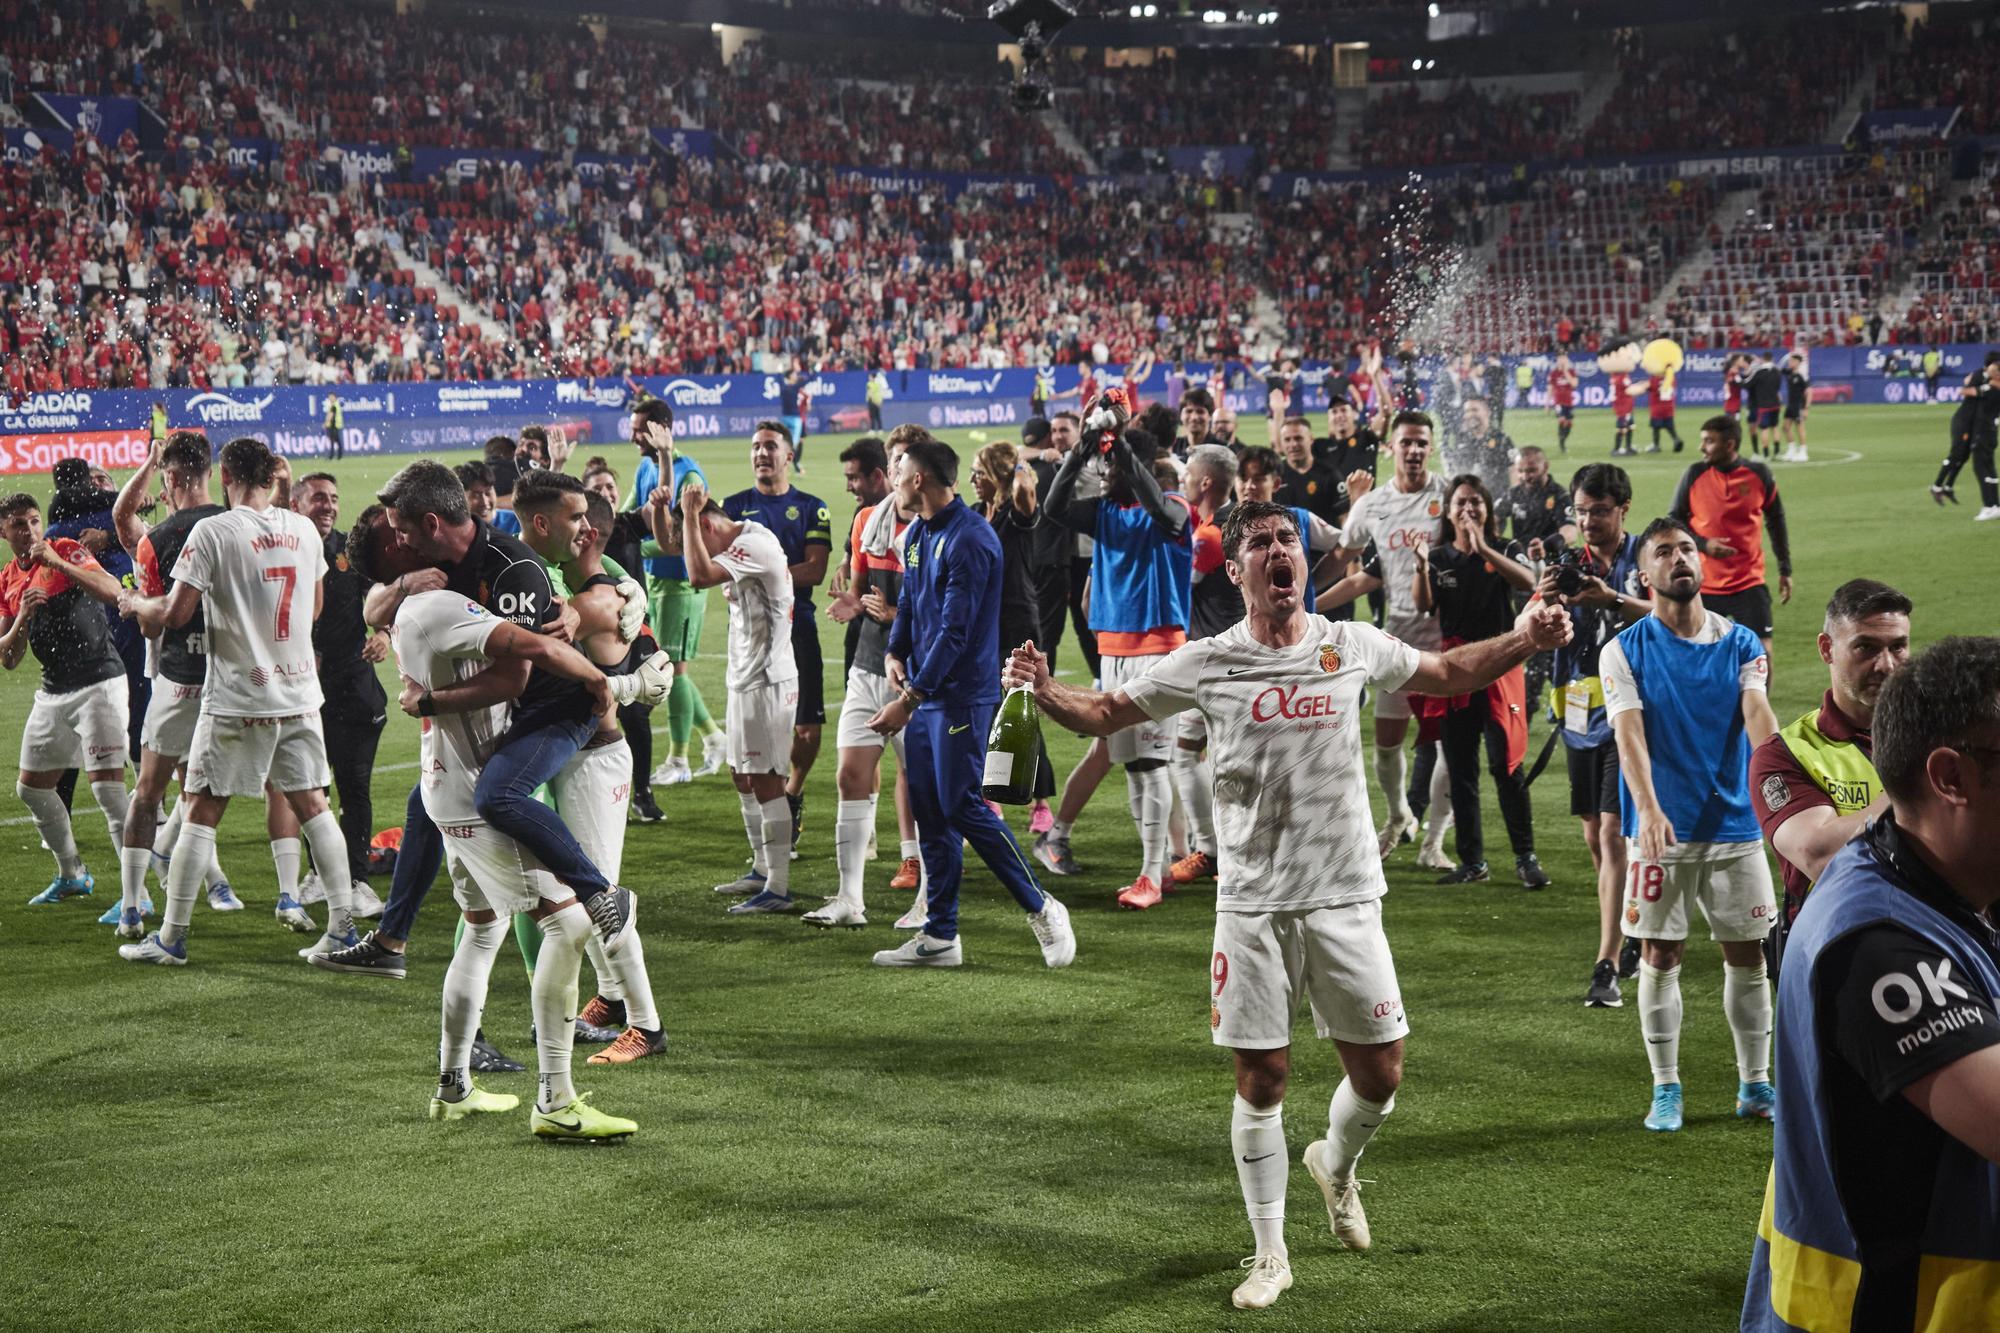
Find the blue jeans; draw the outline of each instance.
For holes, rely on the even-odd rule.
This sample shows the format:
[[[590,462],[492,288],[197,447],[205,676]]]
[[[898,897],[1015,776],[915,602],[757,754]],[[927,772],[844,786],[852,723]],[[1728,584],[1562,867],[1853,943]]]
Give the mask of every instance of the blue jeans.
[[[529,730],[507,732],[481,772],[474,791],[475,810],[488,825],[518,842],[540,860],[550,872],[586,901],[610,886],[556,812],[533,797],[536,789],[554,778],[597,730],[597,719],[593,716],[576,721],[554,720]]]
[[[936,940],[955,939],[962,866],[962,841],[968,842],[1025,912],[1042,911],[1045,900],[1033,872],[1007,825],[987,805],[981,793],[986,743],[996,704],[919,707],[905,731],[905,758],[912,811],[919,826],[920,848],[929,878],[927,935]]]
[[[417,914],[442,865],[443,855],[442,836],[424,808],[420,784],[413,787],[407,800],[402,842],[394,866],[391,890],[378,923],[378,933],[387,938],[405,940],[409,938]]]

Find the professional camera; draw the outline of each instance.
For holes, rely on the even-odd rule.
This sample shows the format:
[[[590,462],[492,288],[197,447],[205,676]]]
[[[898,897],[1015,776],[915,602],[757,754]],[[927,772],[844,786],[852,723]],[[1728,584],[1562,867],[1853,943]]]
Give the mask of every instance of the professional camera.
[[[1569,548],[1561,534],[1551,534],[1543,539],[1544,553],[1548,556],[1555,575],[1555,592],[1565,598],[1574,598],[1584,591],[1590,577],[1585,551],[1583,547]]]
[[[1076,17],[1076,10],[1062,0],[998,0],[989,7],[988,17],[1008,32],[1018,43],[1021,54],[1021,70],[1009,93],[1012,106],[1025,113],[1049,109],[1053,103],[1053,89],[1043,65],[1050,41],[1059,30]]]

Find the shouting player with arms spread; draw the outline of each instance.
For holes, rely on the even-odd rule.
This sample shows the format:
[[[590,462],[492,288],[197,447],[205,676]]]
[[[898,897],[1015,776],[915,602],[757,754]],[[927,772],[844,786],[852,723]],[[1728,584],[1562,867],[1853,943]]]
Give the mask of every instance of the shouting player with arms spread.
[[[1335,1234],[1350,1248],[1365,1249],[1371,1241],[1353,1170],[1363,1148],[1394,1105],[1407,1025],[1380,914],[1385,884],[1369,814],[1359,724],[1363,688],[1450,696],[1480,690],[1534,653],[1559,647],[1570,638],[1569,615],[1558,606],[1536,608],[1509,634],[1442,653],[1420,651],[1362,622],[1333,622],[1305,610],[1301,599],[1308,559],[1290,508],[1254,501],[1235,506],[1222,528],[1228,576],[1242,588],[1247,616],[1221,634],[1189,642],[1113,693],[1081,690],[1054,681],[1044,656],[1027,644],[1014,651],[1003,683],[1033,686],[1038,705],[1061,726],[1093,736],[1196,707],[1207,717],[1219,851],[1211,1020],[1213,1041],[1234,1051],[1237,1087],[1231,1137],[1257,1250],[1233,1299],[1239,1308],[1266,1307],[1293,1283],[1282,1228],[1288,1158],[1281,1121],[1294,1010],[1301,995],[1309,996],[1319,1036],[1334,1040],[1347,1076],[1332,1099],[1326,1136],[1305,1149],[1306,1165],[1325,1196]]]

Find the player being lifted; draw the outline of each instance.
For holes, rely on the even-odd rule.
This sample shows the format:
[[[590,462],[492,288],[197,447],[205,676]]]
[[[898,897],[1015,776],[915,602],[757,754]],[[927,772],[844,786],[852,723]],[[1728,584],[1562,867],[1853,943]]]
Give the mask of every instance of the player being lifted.
[[[325,565],[322,540],[310,520],[272,501],[277,461],[261,441],[240,437],[225,445],[219,458],[228,511],[204,519],[191,529],[175,564],[173,589],[165,596],[121,595],[120,604],[150,637],[186,625],[199,609],[204,620],[208,661],[200,710],[189,745],[183,790],[188,809],[169,867],[162,927],[139,943],[120,946],[122,958],[159,965],[184,965],[191,909],[215,849],[216,829],[233,796],[260,796],[268,781],[292,807],[327,891],[327,925],[318,943],[300,952],[304,958],[355,943],[346,843],[323,792],[331,780],[319,715],[322,699],[310,631],[319,611]]]
[[[517,1097],[480,1090],[471,1079],[470,1058],[493,964],[515,911],[534,917],[543,935],[531,988],[539,1061],[538,1098],[530,1119],[535,1136],[562,1139],[620,1139],[635,1133],[636,1123],[597,1111],[571,1080],[577,977],[592,923],[568,887],[549,874],[523,846],[480,819],[475,793],[480,773],[509,727],[505,704],[457,712],[426,708],[421,738],[422,800],[443,839],[445,858],[465,924],[444,982],[439,1083],[429,1105],[430,1118],[444,1121],[516,1109]],[[612,697],[603,674],[565,643],[498,618],[479,603],[444,589],[406,596],[397,611],[393,634],[400,673],[423,694],[448,690],[483,673],[490,663],[521,661],[584,685],[607,714]]]
[[[0,501],[0,529],[15,556],[0,572],[0,667],[15,669],[31,645],[41,666],[41,679],[22,735],[16,791],[56,859],[58,874],[30,903],[50,904],[90,894],[95,884],[76,849],[68,808],[56,788],[66,768],[85,769],[115,847],[122,846],[126,796],[123,780],[128,744],[129,705],[124,666],[112,641],[103,607],[119,600],[119,584],[80,543],[67,539],[45,541],[40,506],[32,496],[21,492]]]
[[[1359,722],[1363,687],[1450,696],[1480,690],[1528,657],[1568,642],[1570,618],[1559,606],[1538,607],[1507,635],[1440,653],[1420,651],[1362,622],[1334,622],[1305,610],[1301,597],[1308,559],[1291,509],[1252,500],[1233,507],[1221,530],[1228,575],[1242,590],[1247,615],[1223,633],[1190,642],[1111,693],[1077,689],[1054,681],[1044,656],[1027,644],[1013,652],[1003,684],[1033,686],[1037,703],[1057,724],[1092,736],[1197,708],[1207,717],[1220,855],[1212,979],[1211,1040],[1232,1050],[1237,1074],[1230,1140],[1257,1249],[1233,1298],[1239,1309],[1268,1306],[1293,1283],[1282,1229],[1288,1158],[1282,1124],[1293,1016],[1301,993],[1309,998],[1318,1034],[1334,1041],[1346,1075],[1331,1103],[1326,1136],[1305,1148],[1305,1165],[1324,1193],[1334,1234],[1349,1248],[1366,1249],[1371,1239],[1353,1170],[1363,1149],[1394,1106],[1407,1027],[1379,905],[1386,888],[1367,803]]]

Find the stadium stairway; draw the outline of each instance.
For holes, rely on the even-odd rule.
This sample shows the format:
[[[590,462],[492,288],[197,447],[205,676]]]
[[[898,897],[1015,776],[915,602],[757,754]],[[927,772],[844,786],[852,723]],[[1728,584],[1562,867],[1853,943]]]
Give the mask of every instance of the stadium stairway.
[[[1876,88],[1880,58],[1871,53],[1840,107],[1834,112],[1822,139],[1827,142],[1843,142],[1849,129],[1868,107]]]
[[[515,339],[513,332],[497,320],[478,302],[449,282],[442,273],[417,258],[413,253],[402,251],[400,260],[415,274],[415,286],[434,288],[442,303],[456,306],[462,318],[474,325],[486,336],[502,344],[512,343]]]
[[[1330,170],[1351,170],[1359,167],[1360,163],[1354,154],[1351,139],[1352,128],[1363,125],[1367,103],[1366,87],[1338,88],[1335,94],[1333,123],[1327,130],[1331,143],[1331,152],[1328,165]]]
[[[1038,113],[1038,118],[1048,130],[1059,148],[1080,163],[1082,172],[1091,175],[1100,175],[1099,165],[1057,109],[1052,108]]]
[[[1692,250],[1666,278],[1642,312],[1640,328],[1665,326],[1667,305],[1678,296],[1681,282],[1697,279],[1715,263],[1715,250],[1705,242]],[[1731,221],[1756,205],[1759,193],[1756,188],[1728,193],[1720,198],[1715,211],[1702,230],[1705,237],[1712,226],[1727,235]]]
[[[1590,129],[1604,111],[1621,84],[1621,72],[1615,59],[1609,57],[1609,47],[1605,46],[1586,73],[1585,84],[1566,137],[1571,141],[1588,145]]]

